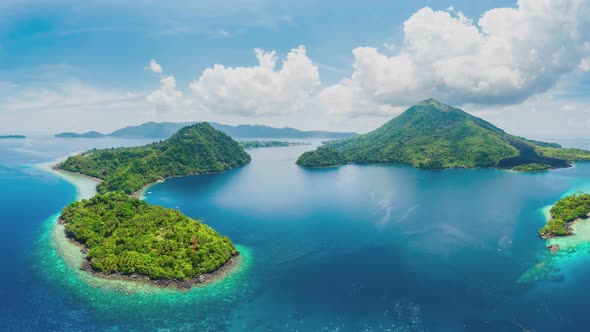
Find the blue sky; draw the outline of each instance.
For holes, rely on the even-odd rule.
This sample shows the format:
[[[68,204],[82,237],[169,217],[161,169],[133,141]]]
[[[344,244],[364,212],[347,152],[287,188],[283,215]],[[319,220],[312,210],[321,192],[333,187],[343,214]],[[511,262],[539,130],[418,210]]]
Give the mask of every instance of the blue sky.
[[[353,130],[364,132],[372,129],[422,98],[435,97],[495,122],[513,132],[541,137],[564,137],[590,121],[587,96],[590,80],[584,61],[590,54],[590,35],[578,31],[589,22],[581,14],[589,7],[582,1],[535,1],[343,1],[339,2],[299,1],[200,1],[196,4],[188,1],[89,1],[82,4],[72,1],[9,1],[0,2],[0,131],[51,133],[66,130],[112,130],[122,126],[149,121],[205,120],[232,123],[259,123],[308,129]],[[262,68],[255,54],[257,48],[270,55],[272,68]],[[560,62],[536,72],[534,62],[557,58]],[[517,39],[518,43],[495,55],[491,44],[505,45]],[[562,27],[553,36],[539,37],[529,30],[556,31],[552,26]],[[506,34],[511,25],[528,27],[518,33]],[[561,12],[566,21],[556,22],[550,15]],[[149,70],[151,58],[161,67],[161,71]],[[472,68],[481,74],[464,73],[456,67]],[[434,77],[430,81],[428,69],[416,68],[431,64]],[[288,58],[293,70],[280,71]],[[483,25],[478,21],[489,11],[493,11]],[[513,59],[531,57],[529,64]],[[522,122],[532,117],[538,120],[526,125]],[[514,12],[495,10],[502,7],[511,8]],[[243,71],[233,72],[233,67],[243,67]],[[437,44],[437,39],[447,39],[444,44]]]

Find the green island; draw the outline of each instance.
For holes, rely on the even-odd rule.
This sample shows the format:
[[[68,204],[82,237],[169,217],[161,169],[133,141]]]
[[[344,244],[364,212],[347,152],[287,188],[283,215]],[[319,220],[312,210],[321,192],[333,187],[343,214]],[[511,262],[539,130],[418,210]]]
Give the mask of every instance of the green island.
[[[421,168],[433,169],[454,168],[494,167],[508,169],[529,164],[548,165],[552,168],[570,167],[572,161],[590,160],[590,151],[575,149],[563,149],[557,144],[529,140],[509,134],[485,120],[471,115],[460,109],[449,106],[432,99],[428,99],[413,106],[374,131],[366,134],[328,142],[316,150],[307,152],[300,156],[296,163],[304,167],[317,167],[336,166],[349,163],[368,164],[380,163],[391,164],[403,164]]]
[[[21,135],[0,135],[0,139],[25,139],[26,137],[27,136]]]
[[[98,194],[89,199],[75,202],[64,208],[59,220],[64,225],[65,235],[83,247],[86,254],[82,269],[102,277],[142,281],[164,287],[174,284],[178,289],[189,288],[196,284],[216,279],[233,266],[239,253],[229,238],[221,235],[208,226],[173,209],[150,205],[140,199],[130,196],[143,186],[167,177],[203,173],[219,172],[244,165],[250,161],[250,157],[239,144],[226,134],[214,129],[206,123],[198,123],[181,129],[169,139],[140,147],[93,150],[68,158],[54,168],[58,170],[74,172],[103,180],[97,186]]]
[[[203,173],[214,173],[224,171],[247,164],[251,159],[241,146],[228,135],[213,128],[208,123],[199,123],[183,128],[166,140],[139,147],[105,149],[101,150],[91,150],[75,156],[71,156],[57,166],[58,169],[79,173],[102,180],[97,189],[99,193],[121,190],[128,194],[133,194],[144,186],[165,178]]]
[[[546,170],[551,169],[551,165],[545,164],[531,163],[529,164],[525,164],[516,166],[512,168],[513,170],[521,172],[537,172]]]
[[[550,213],[551,217],[547,224],[538,232],[540,236],[546,239],[557,236],[566,236],[572,234],[570,227],[572,223],[578,220],[587,218],[590,213],[590,194],[574,194],[561,199],[551,208]]]
[[[67,236],[86,246],[88,263],[86,270],[106,275],[145,276],[152,280],[171,280],[185,281],[216,271],[238,253],[232,242],[201,222],[187,217],[177,210],[150,205],[143,201],[131,197],[121,192],[112,192],[102,195],[97,195],[90,199],[72,203],[63,210],[61,217]]]
[[[300,142],[277,141],[239,141],[239,144],[245,149],[265,148],[276,147],[302,146],[307,145],[311,145],[310,143]]]

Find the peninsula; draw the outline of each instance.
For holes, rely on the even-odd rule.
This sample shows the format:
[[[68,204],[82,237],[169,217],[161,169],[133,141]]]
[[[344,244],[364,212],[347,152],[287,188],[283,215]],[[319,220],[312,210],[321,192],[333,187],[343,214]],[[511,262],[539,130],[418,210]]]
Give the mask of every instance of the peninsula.
[[[379,128],[369,133],[340,140],[327,142],[316,150],[307,152],[300,156],[296,163],[304,167],[322,167],[337,166],[349,163],[367,164],[376,163],[393,163],[410,165],[415,167],[433,169],[456,168],[494,167],[524,171],[569,167],[572,161],[590,160],[590,151],[578,149],[563,149],[558,144],[535,141],[511,135],[483,119],[473,116],[459,109],[441,103],[431,98],[411,107]]]
[[[250,157],[239,144],[226,134],[216,130],[206,123],[199,123],[181,129],[169,139],[140,147],[94,150],[70,157],[55,167],[60,170],[74,172],[102,180],[97,187],[99,194],[89,199],[75,202],[64,208],[59,220],[64,226],[66,236],[81,245],[86,256],[82,269],[102,277],[143,281],[163,287],[173,284],[179,288],[189,288],[193,285],[215,279],[234,264],[239,253],[229,238],[222,236],[211,228],[174,210],[151,205],[130,195],[142,187],[157,180],[169,177],[202,173],[221,172],[250,162]]]
[[[58,165],[58,169],[79,173],[102,180],[97,189],[99,193],[121,190],[128,194],[133,194],[144,186],[169,177],[182,176],[203,173],[214,173],[224,171],[247,164],[251,159],[239,144],[226,134],[215,129],[206,123],[198,123],[181,129],[169,139],[140,147],[91,150],[75,156],[70,157]]]

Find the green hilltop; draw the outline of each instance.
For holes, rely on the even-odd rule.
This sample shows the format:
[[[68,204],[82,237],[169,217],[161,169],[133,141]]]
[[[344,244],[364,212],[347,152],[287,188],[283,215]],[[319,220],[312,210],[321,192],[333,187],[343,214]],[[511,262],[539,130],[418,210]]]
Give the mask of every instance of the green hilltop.
[[[121,190],[128,194],[136,192],[145,185],[164,178],[202,173],[211,173],[224,171],[247,164],[251,159],[241,146],[228,135],[213,128],[208,123],[198,123],[183,128],[166,140],[139,147],[105,149],[101,150],[91,150],[76,156],[70,157],[58,165],[57,168],[90,176],[103,180],[97,187],[99,193]]]
[[[497,167],[504,168],[511,168],[522,165],[533,164],[548,165],[552,168],[566,167],[570,166],[570,161],[590,160],[590,151],[575,149],[563,149],[557,144],[534,141],[511,135],[483,119],[473,116],[457,108],[446,105],[432,99],[428,99],[415,105],[377,129],[369,133],[341,140],[327,142],[316,150],[304,153],[296,162],[303,167],[319,167],[334,166],[350,163],[368,164],[373,163],[394,163],[410,165],[415,167],[436,169],[447,168]]]

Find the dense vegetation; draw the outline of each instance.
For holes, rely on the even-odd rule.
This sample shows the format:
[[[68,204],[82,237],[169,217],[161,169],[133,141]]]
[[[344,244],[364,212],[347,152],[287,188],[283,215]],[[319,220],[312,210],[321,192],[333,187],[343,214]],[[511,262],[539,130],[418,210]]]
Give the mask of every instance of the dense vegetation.
[[[107,149],[103,150],[91,150],[82,154],[70,157],[57,167],[68,171],[77,172],[104,180],[96,187],[100,193],[121,190],[128,194],[134,193],[146,184],[151,183],[163,178],[201,173],[221,172],[250,162],[250,157],[239,144],[226,134],[216,130],[206,123],[199,123],[181,129],[169,139],[140,147]]]
[[[344,164],[348,162],[346,156],[335,149],[327,147],[321,147],[313,151],[309,151],[300,156],[296,162],[299,165],[307,167],[327,167],[340,165]]]
[[[276,141],[240,141],[239,144],[245,149],[263,148],[272,147],[284,147],[295,146],[310,145],[310,143],[298,142]]]
[[[325,143],[323,148],[330,148],[339,152],[338,159],[322,160],[320,154],[309,153],[301,157],[308,162],[298,162],[301,166],[318,167],[327,164],[333,165],[334,160],[340,159],[344,162],[363,163],[400,163],[422,168],[452,168],[495,167],[512,168],[519,165],[535,163],[549,165],[553,167],[569,167],[569,161],[545,156],[539,156],[536,151],[536,147],[545,151],[561,150],[558,144],[532,141],[510,135],[493,125],[456,108],[429,99],[414,105],[379,128],[367,134]],[[334,151],[326,157],[334,157]]]
[[[208,272],[214,271],[223,265],[233,256],[237,254],[237,250],[228,238],[222,236],[206,225],[185,216],[178,211],[148,204],[142,201],[128,196],[121,192],[114,192],[95,196],[93,198],[73,203],[64,209],[61,217],[65,226],[66,234],[88,248],[87,257],[93,270],[109,274],[118,273],[125,275],[137,274],[147,276],[153,279],[167,279],[186,280]]]
[[[571,161],[590,161],[590,151],[585,150],[581,149],[569,148],[563,148],[541,147],[537,147],[536,150],[539,155]]]
[[[529,164],[525,164],[514,167],[513,170],[521,172],[535,172],[540,171],[547,170],[551,168],[551,165],[545,164],[531,163]]]
[[[573,194],[575,195],[568,196],[558,201],[550,210],[551,218],[547,224],[538,232],[542,237],[561,236],[570,234],[569,229],[569,224],[579,218],[586,218],[590,212],[590,194]]]

